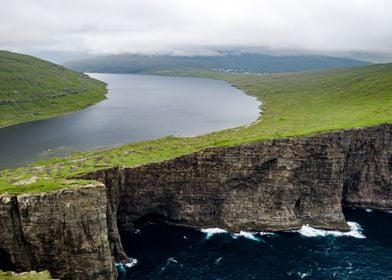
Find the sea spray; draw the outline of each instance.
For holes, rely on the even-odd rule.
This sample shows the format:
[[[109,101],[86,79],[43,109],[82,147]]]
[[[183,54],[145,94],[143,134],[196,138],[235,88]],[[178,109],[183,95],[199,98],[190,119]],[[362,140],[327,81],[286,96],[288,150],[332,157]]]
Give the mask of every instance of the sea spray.
[[[238,237],[241,237],[255,241],[259,242],[262,240],[255,236],[257,234],[257,232],[249,232],[245,231],[241,231],[238,233],[233,233],[232,236],[234,239],[240,238]]]
[[[231,233],[231,236],[235,239],[239,239],[237,238],[241,237],[256,241],[262,241],[256,235],[264,236],[267,235],[275,235],[275,233],[269,232],[253,232],[241,231],[238,233]],[[209,239],[216,234],[222,234],[229,233],[229,232],[223,229],[219,228],[208,228],[204,229],[199,230],[206,234],[206,239]]]
[[[128,261],[124,261],[116,263],[115,264],[117,271],[120,276],[125,276],[126,273],[128,269],[130,269],[136,265],[137,265],[138,261],[137,259],[133,258],[129,258]]]
[[[350,231],[346,232],[344,232],[333,230],[327,230],[317,229],[312,227],[308,225],[303,225],[300,230],[293,231],[299,233],[303,236],[308,237],[321,237],[330,236],[341,237],[345,236],[348,237],[352,237],[362,239],[366,238],[366,236],[362,233],[362,229],[360,225],[358,223],[352,222],[348,222],[349,228],[350,226]]]
[[[219,228],[207,228],[205,229],[201,229],[201,233],[202,232],[206,234],[206,239],[208,239],[212,237],[212,236],[216,234],[220,234],[227,233],[227,231],[223,229]]]

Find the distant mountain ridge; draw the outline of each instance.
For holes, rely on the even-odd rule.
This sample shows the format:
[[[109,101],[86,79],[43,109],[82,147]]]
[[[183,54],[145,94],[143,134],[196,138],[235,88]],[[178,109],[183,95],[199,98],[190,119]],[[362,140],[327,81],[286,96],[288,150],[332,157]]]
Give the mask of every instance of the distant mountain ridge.
[[[303,55],[281,56],[247,53],[249,54],[229,54],[218,56],[180,56],[158,55],[154,56],[125,54],[121,55],[113,55],[90,58],[64,63],[64,65],[74,70],[83,72],[122,73],[155,73],[162,70],[179,69],[195,69],[214,70],[227,72],[244,73],[248,72],[253,73],[271,73],[294,72],[334,68],[340,68],[364,66],[371,63],[352,59],[324,56]]]

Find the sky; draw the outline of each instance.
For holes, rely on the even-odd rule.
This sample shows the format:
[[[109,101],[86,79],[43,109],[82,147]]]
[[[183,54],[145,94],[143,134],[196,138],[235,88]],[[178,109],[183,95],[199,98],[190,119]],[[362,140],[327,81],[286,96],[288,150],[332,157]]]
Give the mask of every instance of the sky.
[[[86,52],[96,54],[114,54],[127,53],[193,55],[200,54],[215,54],[218,50],[261,51],[276,50],[317,53],[376,53],[382,55],[392,55],[392,0],[224,0],[44,0],[2,0],[0,12],[0,49],[16,51]]]

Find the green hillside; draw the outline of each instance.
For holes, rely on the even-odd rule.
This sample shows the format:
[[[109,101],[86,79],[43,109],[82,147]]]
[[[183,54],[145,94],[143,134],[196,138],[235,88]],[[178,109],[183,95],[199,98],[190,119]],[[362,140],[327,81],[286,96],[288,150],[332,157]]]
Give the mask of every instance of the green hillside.
[[[256,97],[263,102],[262,111],[259,121],[249,126],[217,132],[202,136],[191,138],[183,138],[169,137],[127,145],[117,148],[91,152],[75,154],[65,159],[56,158],[39,162],[27,167],[10,170],[0,171],[0,192],[7,192],[12,193],[46,191],[69,186],[76,186],[87,183],[83,181],[65,180],[71,176],[98,169],[114,166],[130,166],[169,159],[178,156],[191,153],[207,147],[236,145],[242,143],[278,138],[302,136],[321,132],[348,128],[372,126],[383,123],[392,123],[392,64],[368,66],[359,68],[258,76],[254,75],[234,75],[203,71],[183,72],[161,72],[161,74],[211,77],[225,80],[242,89],[247,93]],[[23,185],[19,182],[29,182]]]
[[[50,63],[30,56],[4,51],[0,51],[0,127],[28,121],[46,118],[81,109],[93,104],[105,98],[106,89],[106,85],[101,82],[90,78],[86,75],[71,71],[61,66]]]

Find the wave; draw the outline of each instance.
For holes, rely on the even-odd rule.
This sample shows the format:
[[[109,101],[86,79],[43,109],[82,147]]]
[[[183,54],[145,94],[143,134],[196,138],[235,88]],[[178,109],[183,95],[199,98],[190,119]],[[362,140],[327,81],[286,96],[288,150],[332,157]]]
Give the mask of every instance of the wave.
[[[350,231],[348,232],[344,232],[331,230],[327,230],[317,229],[312,227],[308,225],[303,225],[300,230],[293,231],[299,233],[303,236],[308,237],[323,237],[327,236],[344,237],[344,236],[348,237],[352,237],[362,239],[366,238],[366,236],[362,233],[362,229],[360,225],[358,223],[352,222],[348,222],[349,228],[350,226]]]
[[[235,240],[236,239],[240,237],[241,237],[255,241],[261,242],[260,241],[262,240],[255,236],[257,234],[257,232],[249,232],[245,231],[241,231],[238,233],[233,233],[232,236]]]
[[[170,263],[178,263],[178,261],[173,257],[171,257],[167,259],[167,265]]]
[[[241,231],[238,233],[231,233],[231,236],[235,239],[241,237],[256,241],[262,241],[256,235],[264,236],[267,235],[275,235],[275,233],[271,232],[253,232]],[[206,234],[206,239],[210,239],[213,235],[218,234],[225,234],[230,232],[220,228],[207,228],[205,229],[201,229],[200,231]]]
[[[297,274],[300,279],[303,279],[309,276],[309,273],[304,273],[298,272]]]
[[[215,264],[218,264],[223,258],[224,257],[220,257],[215,260]]]
[[[277,235],[275,233],[271,232],[258,232],[258,234],[262,236],[269,235]]]
[[[212,236],[216,234],[220,234],[227,233],[227,231],[223,229],[219,228],[207,228],[205,229],[201,229],[201,233],[202,232],[206,234],[206,239],[208,239],[212,237]]]
[[[138,261],[138,260],[134,258],[130,258],[129,257],[128,262],[123,262],[115,263],[116,268],[119,274],[125,274],[127,269],[130,269],[136,265],[137,265]]]
[[[161,269],[161,271],[165,271],[166,269],[171,263],[178,264],[178,261],[173,257],[171,257],[167,259],[166,263]]]

